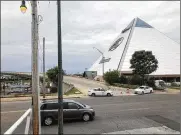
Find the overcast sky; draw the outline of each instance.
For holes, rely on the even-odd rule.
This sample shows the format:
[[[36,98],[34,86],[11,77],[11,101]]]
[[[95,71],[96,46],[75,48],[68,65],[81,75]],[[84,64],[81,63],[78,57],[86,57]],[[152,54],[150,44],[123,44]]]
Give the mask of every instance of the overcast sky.
[[[124,28],[136,17],[138,17],[176,41],[180,42],[180,1],[153,1],[155,2],[147,1],[134,1],[124,2],[116,1],[112,2],[108,1],[73,1],[75,2],[67,1],[62,1],[62,36],[63,56],[63,68],[69,73],[75,73],[79,72],[82,73],[85,69],[90,67],[100,55],[97,51],[93,49],[94,46],[103,51],[105,51]],[[1,5],[1,65],[2,71],[10,71],[27,72],[31,71],[31,7],[29,2],[26,2],[28,9],[25,14],[21,14],[19,7],[22,3],[19,1],[2,1]],[[43,16],[43,21],[40,25],[40,31],[39,62],[40,72],[42,72],[42,38],[46,37],[46,70],[56,65],[57,65],[57,9],[55,1],[47,2],[40,1],[38,5],[39,14]]]

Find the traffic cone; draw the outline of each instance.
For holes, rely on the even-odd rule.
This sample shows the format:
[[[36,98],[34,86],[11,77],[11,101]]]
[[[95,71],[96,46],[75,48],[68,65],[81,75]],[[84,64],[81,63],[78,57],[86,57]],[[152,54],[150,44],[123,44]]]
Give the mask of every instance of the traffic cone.
[[[127,89],[127,93],[129,93],[129,89]]]

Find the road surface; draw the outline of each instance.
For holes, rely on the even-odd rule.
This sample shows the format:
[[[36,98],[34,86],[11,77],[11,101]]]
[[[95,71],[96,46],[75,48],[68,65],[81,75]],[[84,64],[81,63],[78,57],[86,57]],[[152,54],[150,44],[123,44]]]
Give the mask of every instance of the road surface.
[[[116,95],[120,95],[120,89],[123,93],[126,93],[126,89],[124,88],[115,88],[106,86],[103,82],[99,82],[95,81],[82,78],[68,76],[64,76],[64,81],[69,83],[74,84],[74,86],[78,88],[78,89],[86,95],[87,95],[88,91],[88,89],[96,88],[97,87],[101,87],[107,89],[111,88],[114,92]],[[134,93],[134,91],[132,90],[130,90],[130,93]],[[116,93],[118,93],[119,91],[119,94]]]
[[[180,119],[180,103],[179,101],[180,95],[174,94],[157,94],[159,95],[153,94],[146,95],[127,96],[107,97],[94,97],[78,99],[74,99],[80,102],[90,105],[95,109],[96,113],[96,117],[94,121],[88,122],[76,121],[68,122],[64,123],[64,134],[85,134],[87,133],[92,134],[96,134],[128,130],[144,128],[151,128],[163,126],[165,125],[171,129],[179,131],[180,123],[179,125]],[[30,102],[24,102],[2,103],[1,108],[2,112],[1,113],[1,133],[4,133],[10,125],[14,123],[23,112],[31,106]],[[57,128],[57,124],[49,127],[42,127],[42,133],[49,134],[54,133],[52,134],[57,134],[58,129]],[[25,123],[22,123],[15,133],[24,133],[24,127]]]

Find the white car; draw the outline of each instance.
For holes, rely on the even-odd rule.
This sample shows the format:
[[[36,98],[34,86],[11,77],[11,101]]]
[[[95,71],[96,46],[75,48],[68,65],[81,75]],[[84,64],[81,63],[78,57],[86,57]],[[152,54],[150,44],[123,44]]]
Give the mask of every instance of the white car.
[[[134,92],[136,94],[140,94],[153,93],[153,88],[152,88],[148,86],[141,86],[137,88],[136,88]]]
[[[113,96],[113,91],[110,90],[106,90],[102,88],[95,88],[88,91],[88,93],[89,96]]]

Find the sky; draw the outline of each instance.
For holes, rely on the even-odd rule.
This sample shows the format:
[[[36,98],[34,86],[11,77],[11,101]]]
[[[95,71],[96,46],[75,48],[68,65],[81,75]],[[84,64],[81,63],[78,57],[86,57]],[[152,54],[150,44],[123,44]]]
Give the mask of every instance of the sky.
[[[86,68],[90,68],[93,63],[97,60],[101,53],[92,48],[95,47],[104,52],[127,25],[136,17],[138,17],[174,40],[180,43],[180,1],[62,1],[61,7],[62,21],[62,46],[63,68],[68,73],[82,73]],[[26,1],[27,11],[24,15],[20,10],[21,1],[2,1],[1,4],[1,71],[31,72],[31,6],[29,1]],[[58,62],[57,57],[57,6],[56,1],[39,1],[38,6],[38,14],[42,16],[43,20],[39,26],[39,72],[42,72],[42,42],[44,36],[45,38],[45,65],[47,70],[57,65]]]

